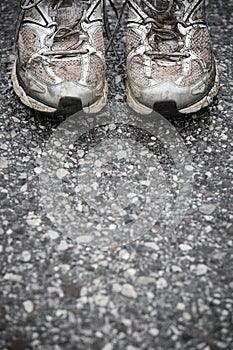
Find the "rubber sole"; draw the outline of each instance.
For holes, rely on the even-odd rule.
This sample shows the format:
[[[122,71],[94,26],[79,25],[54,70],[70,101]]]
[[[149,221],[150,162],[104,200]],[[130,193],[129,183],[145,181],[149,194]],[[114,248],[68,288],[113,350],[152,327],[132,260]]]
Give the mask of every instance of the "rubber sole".
[[[189,114],[197,112],[204,108],[208,107],[212,103],[214,98],[217,94],[219,89],[220,81],[220,74],[219,70],[216,65],[216,72],[214,85],[207,95],[205,96],[199,101],[190,106],[181,109],[177,109],[175,101],[167,101],[155,102],[153,109],[146,106],[139,102],[133,95],[130,88],[128,83],[126,82],[127,101],[130,107],[138,113],[143,114],[150,114],[154,110],[162,114],[166,115],[170,115]]]
[[[82,109],[87,113],[96,113],[103,109],[107,102],[108,88],[107,82],[106,80],[102,95],[100,97],[95,103],[91,105],[86,107],[82,107],[81,100],[77,97],[78,98],[73,97],[65,96],[61,99],[57,108],[51,107],[38,101],[27,94],[23,87],[19,83],[17,76],[16,69],[17,64],[15,60],[12,70],[12,74],[11,76],[14,90],[17,95],[20,99],[23,104],[37,111],[49,114],[57,114],[61,113],[68,114],[74,113]]]

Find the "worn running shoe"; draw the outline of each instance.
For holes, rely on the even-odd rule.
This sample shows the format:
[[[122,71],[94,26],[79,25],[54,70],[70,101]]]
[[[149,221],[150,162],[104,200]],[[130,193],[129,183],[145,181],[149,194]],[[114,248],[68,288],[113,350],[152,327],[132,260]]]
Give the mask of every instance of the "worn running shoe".
[[[141,113],[150,113],[153,107],[159,106],[159,110],[169,111],[170,108],[181,113],[193,113],[209,105],[218,91],[219,85],[219,75],[212,52],[209,33],[205,18],[205,5],[204,0],[128,0],[129,10],[127,25],[127,89],[128,103],[132,108]]]
[[[92,1],[84,0],[25,0],[20,3],[22,11],[17,40],[17,58],[12,71],[12,77],[14,90],[24,104],[34,109],[44,112],[52,113],[58,110],[66,103],[75,103],[76,99],[81,99],[83,109],[87,112],[97,112],[105,105],[107,97],[107,85],[105,77],[105,52],[102,29],[102,0],[96,0]]]

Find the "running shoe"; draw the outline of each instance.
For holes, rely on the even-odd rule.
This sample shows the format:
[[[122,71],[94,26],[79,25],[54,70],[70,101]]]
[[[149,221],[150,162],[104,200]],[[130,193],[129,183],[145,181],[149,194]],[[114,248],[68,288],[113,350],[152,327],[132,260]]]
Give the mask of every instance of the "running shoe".
[[[195,112],[209,105],[219,90],[219,74],[212,51],[209,32],[205,17],[205,4],[203,0],[128,0],[129,12],[127,22],[127,95],[129,105],[138,112],[146,114],[157,108],[161,112],[170,110],[186,114]]]
[[[22,12],[19,23],[17,38],[17,58],[13,67],[12,78],[14,90],[24,104],[36,110],[49,113],[53,113],[62,109],[64,105],[75,104],[77,100],[81,101],[83,109],[87,112],[98,112],[106,104],[107,96],[107,85],[105,75],[105,52],[103,36],[102,11],[102,0],[87,1],[81,0],[25,0],[20,2]]]

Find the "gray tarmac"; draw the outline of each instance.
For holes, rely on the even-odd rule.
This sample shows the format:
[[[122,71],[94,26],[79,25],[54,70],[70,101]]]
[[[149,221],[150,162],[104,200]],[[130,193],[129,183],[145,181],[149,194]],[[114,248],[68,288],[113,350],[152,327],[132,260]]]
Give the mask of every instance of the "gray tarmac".
[[[170,117],[164,122],[174,139],[166,139],[164,128],[158,134],[155,128],[148,132],[140,122],[133,126],[125,116],[125,65],[123,28],[119,31],[114,47],[107,56],[110,116],[104,117],[110,124],[92,128],[93,119],[89,125],[79,122],[70,134],[71,120],[63,117],[46,117],[23,106],[13,92],[10,76],[14,56],[13,45],[17,14],[17,1],[2,0],[0,6],[1,50],[0,97],[0,346],[2,350],[219,350],[233,350],[233,241],[232,178],[233,143],[232,139],[233,87],[232,67],[233,1],[212,0],[207,9],[215,57],[221,70],[221,87],[217,98],[209,109],[190,116]],[[75,130],[85,125],[84,134],[74,138]],[[138,223],[132,231],[129,226],[134,222]],[[113,12],[109,18],[114,23]],[[64,154],[64,145],[69,140]],[[179,166],[184,160],[184,168]],[[162,128],[157,119],[157,126]]]

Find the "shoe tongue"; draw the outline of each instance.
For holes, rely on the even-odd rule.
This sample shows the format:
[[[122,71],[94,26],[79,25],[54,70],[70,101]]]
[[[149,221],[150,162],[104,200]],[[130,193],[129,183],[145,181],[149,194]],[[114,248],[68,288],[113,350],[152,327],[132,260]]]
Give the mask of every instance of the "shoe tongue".
[[[87,4],[87,1],[77,0],[62,0],[64,1],[55,0],[52,9],[51,8],[49,12],[50,12],[49,15],[54,18],[59,26],[63,26],[77,19],[82,17],[83,12],[85,4]]]
[[[90,1],[88,0],[62,0],[64,1],[60,0],[54,0],[54,6],[58,5],[58,8],[64,8],[62,9],[69,7],[73,7],[75,3],[76,4],[80,7],[84,7],[86,5],[90,4]]]
[[[164,39],[161,31],[160,34],[157,38],[156,47],[157,45],[157,50],[161,52],[168,53],[176,52],[178,48],[178,42],[176,37],[172,35],[173,31],[175,32],[176,25],[177,21],[175,14],[175,10],[174,6],[170,7],[170,0],[146,0],[154,7],[154,11],[149,5],[146,6],[146,10],[147,14],[153,18],[155,18],[157,22],[160,26],[160,30],[164,29]],[[171,38],[166,38],[168,30],[172,31],[171,32]],[[162,61],[166,62],[166,59]],[[169,59],[169,64],[171,62]]]
[[[152,4],[158,11],[165,11],[167,10],[169,6],[169,2],[165,0],[148,0],[148,2]]]
[[[73,0],[64,0],[62,1],[58,0],[54,0],[54,2],[53,6],[58,6],[58,8],[71,7],[73,4]]]

